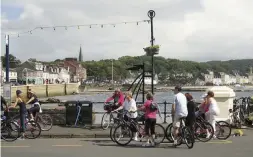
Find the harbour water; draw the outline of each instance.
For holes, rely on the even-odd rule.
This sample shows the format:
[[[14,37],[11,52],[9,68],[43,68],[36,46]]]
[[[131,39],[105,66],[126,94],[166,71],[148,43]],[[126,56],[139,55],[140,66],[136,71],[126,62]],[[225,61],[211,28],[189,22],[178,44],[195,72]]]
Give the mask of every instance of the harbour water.
[[[96,112],[104,112],[103,107],[103,103],[95,103],[98,102],[103,102],[109,97],[113,94],[111,93],[106,92],[102,92],[100,93],[85,93],[76,95],[60,96],[52,97],[63,101],[73,100],[76,101],[89,101],[94,102],[93,106],[93,110]],[[155,95],[155,101],[159,103],[168,102],[172,103],[173,101],[174,94],[171,90],[170,92],[157,92]],[[193,96],[196,101],[197,102],[201,102],[203,93],[205,92],[190,92]],[[241,98],[239,97],[244,97],[253,96],[253,91],[249,92],[236,92],[236,97]],[[102,115],[103,114],[96,114],[96,117],[95,124],[99,124],[101,123]],[[44,104],[43,106],[46,108],[54,108],[57,106],[50,104]],[[162,118],[159,118],[156,120],[160,123],[164,121],[164,117],[162,114]],[[166,111],[170,113],[171,105],[167,105],[166,108],[167,108]],[[141,102],[142,100],[142,95],[139,95],[137,101],[137,102]],[[164,106],[162,103],[160,106],[161,111],[163,112],[164,110]],[[169,117],[165,119],[167,122],[171,122],[171,118]]]

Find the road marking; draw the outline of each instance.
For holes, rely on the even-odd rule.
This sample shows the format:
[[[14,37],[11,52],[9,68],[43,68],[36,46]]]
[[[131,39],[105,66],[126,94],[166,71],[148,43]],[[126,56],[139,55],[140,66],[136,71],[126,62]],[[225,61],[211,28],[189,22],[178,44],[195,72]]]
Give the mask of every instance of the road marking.
[[[2,146],[4,145],[0,146],[0,147],[5,148],[27,148],[31,146]]]
[[[214,141],[208,142],[206,143],[217,144],[229,144],[233,142],[229,140],[221,140],[219,141]]]
[[[54,147],[81,147],[83,145],[51,145]]]

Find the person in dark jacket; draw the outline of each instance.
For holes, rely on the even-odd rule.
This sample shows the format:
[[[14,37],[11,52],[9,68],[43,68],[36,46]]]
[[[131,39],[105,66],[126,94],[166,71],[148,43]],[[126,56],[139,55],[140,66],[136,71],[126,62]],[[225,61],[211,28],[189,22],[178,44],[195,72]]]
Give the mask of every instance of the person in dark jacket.
[[[193,132],[193,126],[195,122],[196,118],[195,114],[196,110],[196,105],[194,101],[193,102],[193,98],[191,94],[187,93],[185,95],[187,99],[187,104],[188,114],[186,118],[186,126],[190,127],[192,130]]]

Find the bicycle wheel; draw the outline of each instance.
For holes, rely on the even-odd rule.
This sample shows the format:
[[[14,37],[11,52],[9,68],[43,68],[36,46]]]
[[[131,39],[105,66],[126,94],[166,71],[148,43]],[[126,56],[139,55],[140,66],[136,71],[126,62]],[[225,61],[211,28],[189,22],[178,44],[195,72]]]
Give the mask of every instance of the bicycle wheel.
[[[183,127],[182,132],[182,136],[185,143],[189,149],[192,149],[194,145],[195,142],[193,134],[191,131],[192,130],[188,127]]]
[[[166,128],[165,132],[165,136],[169,142],[173,142],[172,134],[173,124],[174,123],[170,123]]]
[[[110,129],[110,137],[113,142],[115,142],[115,140],[113,136],[114,131],[116,127],[120,124],[120,121],[117,119],[118,120],[114,119],[114,122],[111,128]]]
[[[214,130],[211,124],[207,122],[203,123],[196,122],[195,124],[195,128],[194,129],[195,133],[194,134],[196,139],[202,142],[207,142],[211,140],[214,134]],[[209,132],[210,135],[207,138],[207,136]]]
[[[52,128],[53,124],[53,121],[50,115],[46,114],[40,114],[40,116],[39,114],[36,120],[36,121],[40,126],[42,131],[48,131]]]
[[[25,123],[25,137],[29,139],[35,139],[39,137],[41,133],[41,129],[40,125],[36,122],[32,121],[29,121]]]
[[[155,127],[155,139],[154,140],[155,144],[159,144],[163,142],[165,138],[165,131],[164,127],[160,124],[156,124]]]
[[[133,132],[131,130],[130,126],[125,124],[121,124],[117,126],[114,131],[113,136],[114,139],[117,144],[121,146],[125,146],[129,144],[131,141],[133,137]]]
[[[111,121],[112,118],[111,113],[106,112],[105,114],[104,112],[104,114],[101,121],[101,128],[104,130],[108,129],[110,125]]]
[[[18,137],[20,137],[20,134],[18,130],[19,130],[19,126],[17,125],[13,122],[5,122],[1,124],[1,137],[4,141],[11,142],[17,140]]]
[[[228,139],[230,137],[231,133],[231,126],[225,121],[217,121],[216,124],[216,133],[217,131],[216,135],[217,139],[224,140]]]

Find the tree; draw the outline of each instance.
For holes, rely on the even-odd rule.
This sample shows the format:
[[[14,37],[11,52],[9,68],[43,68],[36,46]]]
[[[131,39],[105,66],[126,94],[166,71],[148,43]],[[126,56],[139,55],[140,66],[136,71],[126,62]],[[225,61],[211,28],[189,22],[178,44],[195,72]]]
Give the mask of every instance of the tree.
[[[21,61],[14,56],[15,55],[9,54],[9,62],[15,65],[16,66],[20,65],[21,63]],[[6,55],[2,56],[1,55],[1,60],[4,68],[5,66],[6,68]]]

